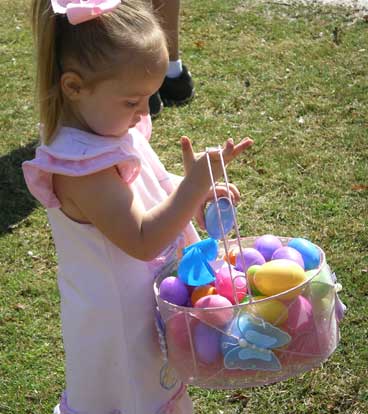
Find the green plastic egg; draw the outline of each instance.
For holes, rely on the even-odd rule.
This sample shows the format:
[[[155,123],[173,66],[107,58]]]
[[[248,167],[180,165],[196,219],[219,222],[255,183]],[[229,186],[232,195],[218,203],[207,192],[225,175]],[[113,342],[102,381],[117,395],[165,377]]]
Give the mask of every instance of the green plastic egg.
[[[320,271],[312,280],[310,284],[311,295],[314,299],[318,299],[323,298],[328,295],[330,291],[334,288],[334,285],[331,278],[331,273],[329,268],[326,264]],[[309,278],[316,270],[310,270],[306,272],[307,278]]]

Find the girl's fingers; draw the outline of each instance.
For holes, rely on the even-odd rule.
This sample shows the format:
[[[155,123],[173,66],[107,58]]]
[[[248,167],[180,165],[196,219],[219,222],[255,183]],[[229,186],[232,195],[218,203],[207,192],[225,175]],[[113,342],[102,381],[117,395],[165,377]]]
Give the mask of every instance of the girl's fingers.
[[[233,139],[229,138],[225,143],[223,147],[222,154],[224,160],[226,164],[231,161],[248,148],[253,145],[253,140],[247,137],[235,145]],[[210,152],[211,159],[215,161],[220,159],[218,150],[214,150]]]
[[[205,230],[205,210],[208,202],[214,202],[213,190],[210,190],[207,195],[196,214],[195,217],[199,226],[203,230]],[[235,206],[240,200],[240,193],[235,184],[229,183],[229,190],[231,201]],[[228,191],[225,183],[216,184],[216,194],[218,198],[223,197],[229,197]]]
[[[240,193],[236,186],[234,184],[230,183],[229,184],[229,191],[231,199],[234,204],[238,203],[240,200]],[[228,197],[229,195],[225,183],[221,183],[216,185],[216,193],[218,197]],[[207,202],[208,201],[213,200],[213,195],[209,197],[208,198]]]
[[[199,210],[196,216],[197,222],[201,230],[205,230],[205,215],[204,211],[205,207],[205,203],[201,205]]]
[[[240,193],[236,186],[234,184],[230,183],[229,182],[229,187],[230,197],[233,203],[233,204],[237,204],[240,200]],[[216,194],[218,198],[221,197],[229,197],[229,195],[225,183],[221,183],[216,185]],[[203,207],[209,202],[214,201],[213,190],[210,190],[207,195],[203,202],[202,208]]]
[[[232,159],[236,157],[241,153],[251,146],[253,145],[253,140],[247,137],[238,143],[237,145],[233,146],[233,150],[230,156],[231,158],[229,159]]]
[[[182,136],[181,139],[181,144],[183,161],[185,172],[186,173],[189,171],[195,157],[194,153],[190,139],[186,136]]]

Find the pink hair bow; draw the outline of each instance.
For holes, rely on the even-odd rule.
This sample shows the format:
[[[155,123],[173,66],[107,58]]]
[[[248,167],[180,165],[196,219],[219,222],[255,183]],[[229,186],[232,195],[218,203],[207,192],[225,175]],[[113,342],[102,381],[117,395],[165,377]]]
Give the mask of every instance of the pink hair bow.
[[[121,2],[121,0],[51,0],[51,2],[54,13],[62,14],[66,14],[69,21],[72,25],[76,25],[93,19],[116,8]]]

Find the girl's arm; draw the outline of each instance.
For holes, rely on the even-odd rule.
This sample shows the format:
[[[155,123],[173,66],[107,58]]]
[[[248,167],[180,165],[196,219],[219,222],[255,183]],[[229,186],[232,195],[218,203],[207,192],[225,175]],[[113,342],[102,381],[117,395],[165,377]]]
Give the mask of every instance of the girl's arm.
[[[68,199],[82,214],[85,218],[97,228],[112,242],[128,254],[138,259],[146,261],[153,259],[178,236],[199,208],[211,185],[206,158],[203,154],[199,158],[195,157],[189,138],[182,138],[183,157],[186,176],[180,184],[169,197],[150,210],[145,211],[133,194],[129,186],[122,181],[115,167],[88,176],[76,177],[56,176],[54,182],[55,190],[67,195]],[[228,163],[252,144],[252,140],[246,139],[235,146],[230,139],[222,151],[225,163]],[[214,153],[210,155],[215,180],[221,176],[221,167],[218,154]]]

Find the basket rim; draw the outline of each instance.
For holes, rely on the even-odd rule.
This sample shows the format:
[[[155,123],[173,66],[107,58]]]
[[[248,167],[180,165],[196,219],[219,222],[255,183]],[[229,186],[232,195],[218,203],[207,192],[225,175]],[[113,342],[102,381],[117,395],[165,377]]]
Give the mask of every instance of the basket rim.
[[[327,264],[325,254],[322,248],[311,242],[319,251],[321,259],[319,266],[315,269],[310,269],[314,271],[304,282],[290,289],[271,296],[256,300],[252,300],[247,303],[232,304],[231,306],[213,307],[199,308],[176,305],[161,298],[159,294],[159,287],[164,277],[163,273],[158,275],[154,278],[153,288],[157,305],[161,302],[179,311],[186,311],[195,310],[196,312],[201,311],[212,311],[222,309],[237,309],[257,303],[268,302],[266,301],[274,300],[287,295],[306,286],[314,278],[318,275],[323,267]],[[249,236],[240,238],[241,241],[245,240],[249,241],[254,240],[260,236]],[[276,236],[284,243],[294,238],[295,237]],[[230,247],[233,245],[237,245],[237,239],[232,239],[228,241]],[[176,261],[171,261],[165,268],[173,267]],[[220,246],[219,253],[224,242],[220,241]]]

